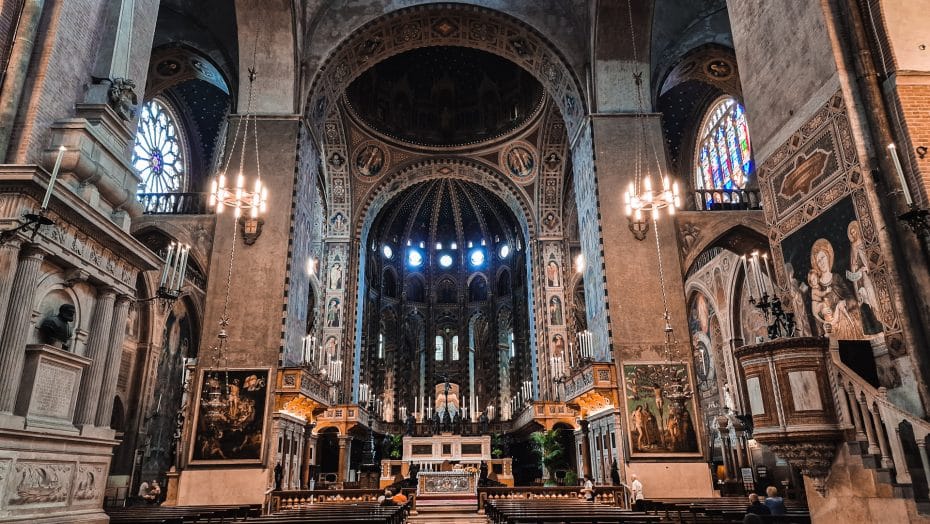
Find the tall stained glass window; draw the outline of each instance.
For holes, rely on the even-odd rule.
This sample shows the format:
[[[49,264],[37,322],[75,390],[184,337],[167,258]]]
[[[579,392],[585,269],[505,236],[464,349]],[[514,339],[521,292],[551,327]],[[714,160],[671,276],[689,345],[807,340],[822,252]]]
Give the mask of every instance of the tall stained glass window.
[[[754,169],[749,133],[743,106],[733,97],[725,97],[713,104],[707,114],[699,136],[695,165],[695,188],[700,189],[715,189],[732,190],[744,188]]]
[[[183,191],[186,168],[186,161],[180,128],[168,105],[156,97],[142,106],[133,149],[132,165],[141,178],[143,185],[139,192],[154,193],[166,193]]]
[[[444,340],[442,336],[438,335],[435,338],[435,351],[434,360],[439,361],[444,360]]]

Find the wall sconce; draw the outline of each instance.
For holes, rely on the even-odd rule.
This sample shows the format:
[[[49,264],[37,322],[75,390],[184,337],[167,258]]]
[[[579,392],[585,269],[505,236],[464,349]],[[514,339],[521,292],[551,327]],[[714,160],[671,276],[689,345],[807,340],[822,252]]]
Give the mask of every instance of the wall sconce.
[[[264,221],[262,218],[246,216],[240,216],[238,220],[241,236],[245,245],[253,245],[262,232]]]

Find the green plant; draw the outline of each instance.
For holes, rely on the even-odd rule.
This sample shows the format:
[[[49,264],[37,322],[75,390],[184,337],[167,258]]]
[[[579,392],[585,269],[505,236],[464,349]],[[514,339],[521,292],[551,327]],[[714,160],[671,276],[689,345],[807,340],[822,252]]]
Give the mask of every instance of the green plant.
[[[564,480],[564,484],[567,486],[574,486],[578,485],[578,477],[576,471],[570,470],[566,472]]]
[[[537,451],[540,455],[541,462],[546,471],[547,476],[551,477],[555,469],[563,464],[564,452],[558,430],[551,430],[547,431],[539,431],[532,434],[531,439]]]
[[[400,459],[402,450],[402,435],[390,435],[390,450],[389,455],[391,459]]]

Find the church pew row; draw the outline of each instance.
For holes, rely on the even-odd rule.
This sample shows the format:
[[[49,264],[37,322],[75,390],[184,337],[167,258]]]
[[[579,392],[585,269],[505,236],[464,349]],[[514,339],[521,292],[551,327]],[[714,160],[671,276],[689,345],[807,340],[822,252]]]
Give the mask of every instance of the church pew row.
[[[640,509],[653,514],[661,515],[665,518],[680,522],[742,522],[749,501],[741,497],[724,497],[720,498],[696,499],[663,499],[642,501]],[[774,524],[805,524],[810,523],[810,517],[806,505],[797,501],[786,501],[787,513],[781,516],[762,516],[762,521]]]
[[[617,523],[639,524],[658,523],[663,521],[662,517],[641,512],[634,512],[616,507],[580,500],[553,499],[540,499],[502,499],[488,500],[485,505],[485,513],[492,523],[503,524],[582,523],[588,524]]]
[[[173,507],[159,506],[139,506],[124,508],[105,508],[112,524],[174,524],[198,522],[233,522],[260,515],[260,506],[246,505],[233,506],[222,505],[220,506],[177,506]]]
[[[380,506],[375,503],[321,503],[308,508],[285,510],[277,512],[273,514],[255,518],[249,518],[246,522],[258,524],[337,523],[368,524],[402,524],[406,519],[410,504],[406,504],[402,506]]]

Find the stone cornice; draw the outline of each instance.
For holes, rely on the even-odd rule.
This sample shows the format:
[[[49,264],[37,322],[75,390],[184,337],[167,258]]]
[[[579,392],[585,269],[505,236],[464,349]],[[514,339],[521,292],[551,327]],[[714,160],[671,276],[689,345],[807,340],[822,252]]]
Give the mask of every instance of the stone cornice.
[[[71,226],[90,240],[111,251],[118,257],[123,259],[136,270],[154,270],[160,266],[161,261],[158,257],[131,235],[104,216],[94,207],[62,184],[55,191],[49,205],[51,218],[66,221],[56,227]],[[21,195],[25,198],[18,206],[14,204],[15,209],[4,209],[5,220],[17,220],[21,212],[35,209],[45,192],[49,177],[43,170],[34,165],[0,165],[0,195]],[[41,229],[39,235],[49,239],[49,228]],[[62,246],[67,250],[73,252],[73,246]]]

